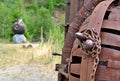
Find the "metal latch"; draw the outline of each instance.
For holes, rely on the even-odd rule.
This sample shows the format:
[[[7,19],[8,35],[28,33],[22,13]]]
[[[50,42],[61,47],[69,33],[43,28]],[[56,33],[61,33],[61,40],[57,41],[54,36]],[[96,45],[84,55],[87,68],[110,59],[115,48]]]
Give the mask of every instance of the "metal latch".
[[[67,72],[67,65],[65,64],[56,64],[56,66],[55,70],[58,71],[58,72],[66,77],[67,80],[69,76],[69,74]]]

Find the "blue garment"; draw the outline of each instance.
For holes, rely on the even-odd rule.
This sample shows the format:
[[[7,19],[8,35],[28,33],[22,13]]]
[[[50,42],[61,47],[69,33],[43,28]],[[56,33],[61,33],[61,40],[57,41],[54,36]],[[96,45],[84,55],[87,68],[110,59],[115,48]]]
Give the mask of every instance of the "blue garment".
[[[25,36],[23,35],[25,34],[15,34],[13,37],[13,42],[17,44],[21,43],[25,43],[27,40]]]

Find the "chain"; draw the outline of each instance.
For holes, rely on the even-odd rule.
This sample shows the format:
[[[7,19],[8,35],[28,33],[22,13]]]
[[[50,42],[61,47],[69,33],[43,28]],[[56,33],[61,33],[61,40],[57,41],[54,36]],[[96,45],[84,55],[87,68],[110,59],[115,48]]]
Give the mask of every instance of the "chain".
[[[82,32],[85,38],[85,40],[82,40],[79,41],[81,41],[80,45],[81,43],[82,49],[85,53],[85,54],[90,56],[94,58],[100,53],[101,49],[101,40],[98,34],[95,30],[96,29],[90,28],[92,29],[86,29],[81,32],[81,34]],[[85,46],[85,41],[86,40],[91,40],[93,43],[93,45],[91,49],[86,49]]]
[[[91,72],[91,81],[94,81],[95,77],[96,70],[99,62],[99,56],[97,55],[94,59],[93,72],[92,74]]]
[[[81,44],[80,42],[83,52],[84,50],[85,54],[93,58],[94,62],[93,66],[93,70],[91,74],[91,81],[94,81],[95,77],[96,70],[99,62],[99,56],[101,49],[101,40],[98,33],[97,33],[95,29],[91,28],[92,29],[86,29],[81,32],[83,34],[85,39],[84,40],[80,40]],[[93,45],[91,49],[86,49],[85,46],[85,41],[87,40],[91,40],[93,43]]]

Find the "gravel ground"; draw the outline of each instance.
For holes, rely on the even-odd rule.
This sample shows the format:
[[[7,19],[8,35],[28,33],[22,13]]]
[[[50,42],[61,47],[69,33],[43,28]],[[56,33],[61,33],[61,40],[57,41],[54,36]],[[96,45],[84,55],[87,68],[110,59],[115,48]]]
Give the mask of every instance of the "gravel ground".
[[[11,67],[4,69],[0,69],[0,81],[57,81],[57,72],[51,71],[46,71],[46,67],[44,66],[29,65],[22,65],[24,66],[19,66]]]

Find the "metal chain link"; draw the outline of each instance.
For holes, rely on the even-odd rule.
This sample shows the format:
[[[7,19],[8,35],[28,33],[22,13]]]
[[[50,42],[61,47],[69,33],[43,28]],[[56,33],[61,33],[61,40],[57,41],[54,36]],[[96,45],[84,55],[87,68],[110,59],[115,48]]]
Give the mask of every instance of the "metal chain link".
[[[82,34],[83,32],[83,34],[86,39],[87,41],[87,39],[92,40],[94,44],[92,48],[92,49],[89,50],[84,48],[85,42],[86,41],[81,41],[82,50],[84,51],[86,55],[89,55],[94,58],[100,53],[101,49],[101,41],[100,36],[99,38],[97,31],[96,33],[95,29],[91,28],[92,29],[86,29],[81,32]]]
[[[85,41],[81,41],[82,50],[84,51],[86,55],[88,55],[94,59],[93,70],[91,74],[91,81],[94,81],[95,77],[96,70],[99,62],[99,55],[101,51],[101,40],[98,33],[97,33],[95,29],[91,28],[92,29],[86,29],[80,33],[84,33],[83,34],[87,41],[89,39],[93,41],[94,45],[93,45],[92,49],[89,50],[84,48],[84,45]]]
[[[95,75],[96,71],[99,61],[99,56],[97,55],[94,59],[93,72],[91,75],[91,81],[94,81],[95,79]]]

